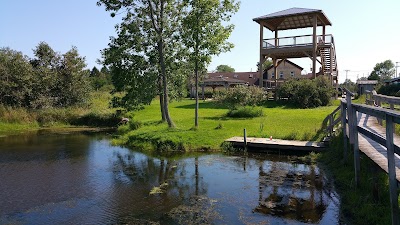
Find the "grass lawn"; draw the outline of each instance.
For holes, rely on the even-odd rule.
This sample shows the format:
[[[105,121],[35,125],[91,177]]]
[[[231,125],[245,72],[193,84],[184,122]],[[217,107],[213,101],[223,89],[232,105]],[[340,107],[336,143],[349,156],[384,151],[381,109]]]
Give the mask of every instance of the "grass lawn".
[[[183,147],[187,150],[204,149],[219,149],[222,142],[228,138],[235,136],[243,136],[243,129],[246,128],[248,137],[271,137],[281,139],[306,140],[320,140],[323,136],[320,131],[324,118],[334,110],[338,104],[337,100],[333,106],[321,107],[313,109],[299,109],[287,107],[271,101],[266,104],[263,109],[264,116],[256,118],[239,119],[229,118],[225,116],[229,109],[220,106],[211,101],[200,101],[199,106],[199,129],[193,129],[194,125],[194,113],[195,101],[187,99],[177,102],[170,103],[170,113],[172,118],[176,125],[175,129],[169,129],[166,123],[160,123],[161,120],[159,102],[155,100],[143,110],[135,112],[134,121],[139,121],[143,124],[138,130],[128,131],[123,126],[120,130],[123,134],[119,140],[123,143],[130,145],[134,145],[144,141],[155,143],[170,142]]]

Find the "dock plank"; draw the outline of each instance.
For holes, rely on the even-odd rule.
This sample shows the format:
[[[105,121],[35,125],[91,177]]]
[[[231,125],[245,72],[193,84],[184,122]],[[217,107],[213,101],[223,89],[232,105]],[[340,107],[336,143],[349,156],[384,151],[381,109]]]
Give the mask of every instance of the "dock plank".
[[[325,145],[320,142],[302,141],[290,140],[274,139],[270,140],[269,138],[263,138],[247,137],[247,147],[260,148],[268,149],[283,150],[306,151],[321,151],[325,149]],[[236,146],[244,147],[244,137],[232,137],[224,141],[232,143],[235,147]]]
[[[387,151],[386,147],[368,138],[361,134],[358,134],[359,145],[359,149],[368,157],[372,160],[388,174],[388,168]],[[357,113],[358,126],[363,127],[376,134],[386,138],[386,129],[378,123],[376,118],[362,113]],[[395,154],[396,178],[400,182],[400,159],[399,155]],[[400,137],[394,134],[394,144],[400,147]]]

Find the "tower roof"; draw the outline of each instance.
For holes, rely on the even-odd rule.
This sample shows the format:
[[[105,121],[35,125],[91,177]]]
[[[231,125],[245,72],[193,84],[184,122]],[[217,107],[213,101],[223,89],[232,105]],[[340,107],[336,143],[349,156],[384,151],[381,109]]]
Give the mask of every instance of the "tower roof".
[[[328,25],[332,25],[330,21],[323,12],[322,10],[317,9],[295,8],[288,9],[273,13],[263,16],[255,18],[252,20],[262,25],[272,31],[281,30],[296,29],[300,28],[313,27],[313,16],[316,15],[317,17],[317,26]]]

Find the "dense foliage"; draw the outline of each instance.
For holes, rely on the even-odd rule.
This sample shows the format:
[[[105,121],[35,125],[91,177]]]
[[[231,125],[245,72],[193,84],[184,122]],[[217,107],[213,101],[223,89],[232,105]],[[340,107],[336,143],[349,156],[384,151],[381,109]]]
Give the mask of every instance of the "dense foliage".
[[[88,79],[89,73],[85,68],[86,64],[84,58],[80,56],[76,47],[72,47],[69,51],[63,54],[56,52],[45,42],[41,42],[34,50],[34,58],[31,59],[19,52],[6,48],[0,48],[0,104],[8,106],[33,108],[37,109],[55,107],[64,107],[86,103],[90,89],[90,84]]]
[[[228,65],[222,65],[224,64],[217,66],[217,69],[216,67],[215,72],[235,72],[235,69],[232,67]]]
[[[385,95],[392,96],[400,97],[400,84],[391,84],[389,85],[383,85],[378,89],[378,93],[381,94]]]
[[[357,91],[357,87],[356,83],[353,82],[349,79],[347,79],[341,84],[340,85],[341,88],[345,88],[350,91],[354,93],[358,92]]]
[[[240,107],[245,106],[255,106],[262,105],[266,99],[266,96],[262,88],[254,86],[239,86],[234,88],[230,88],[226,90],[220,91],[215,94],[215,100],[221,104],[226,105],[230,110],[234,110]]]
[[[280,98],[286,99],[291,103],[298,107],[303,108],[311,108],[328,105],[334,93],[332,86],[327,78],[323,76],[320,76],[313,80],[305,79],[290,79],[278,87],[277,93]]]
[[[373,70],[368,78],[368,80],[377,80],[381,82],[391,79],[395,73],[395,69],[394,63],[390,60],[385,60],[384,62],[378,63],[375,66]]]

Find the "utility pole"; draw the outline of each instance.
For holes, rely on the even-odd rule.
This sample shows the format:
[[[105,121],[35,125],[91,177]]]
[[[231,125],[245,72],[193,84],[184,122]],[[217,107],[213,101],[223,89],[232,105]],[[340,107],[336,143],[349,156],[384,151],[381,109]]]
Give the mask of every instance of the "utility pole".
[[[395,67],[396,71],[395,78],[399,77],[398,76],[397,69],[399,66],[397,64],[400,63],[400,62],[396,62],[396,66]]]
[[[345,70],[346,74],[346,81],[348,78],[348,72],[351,70]]]

